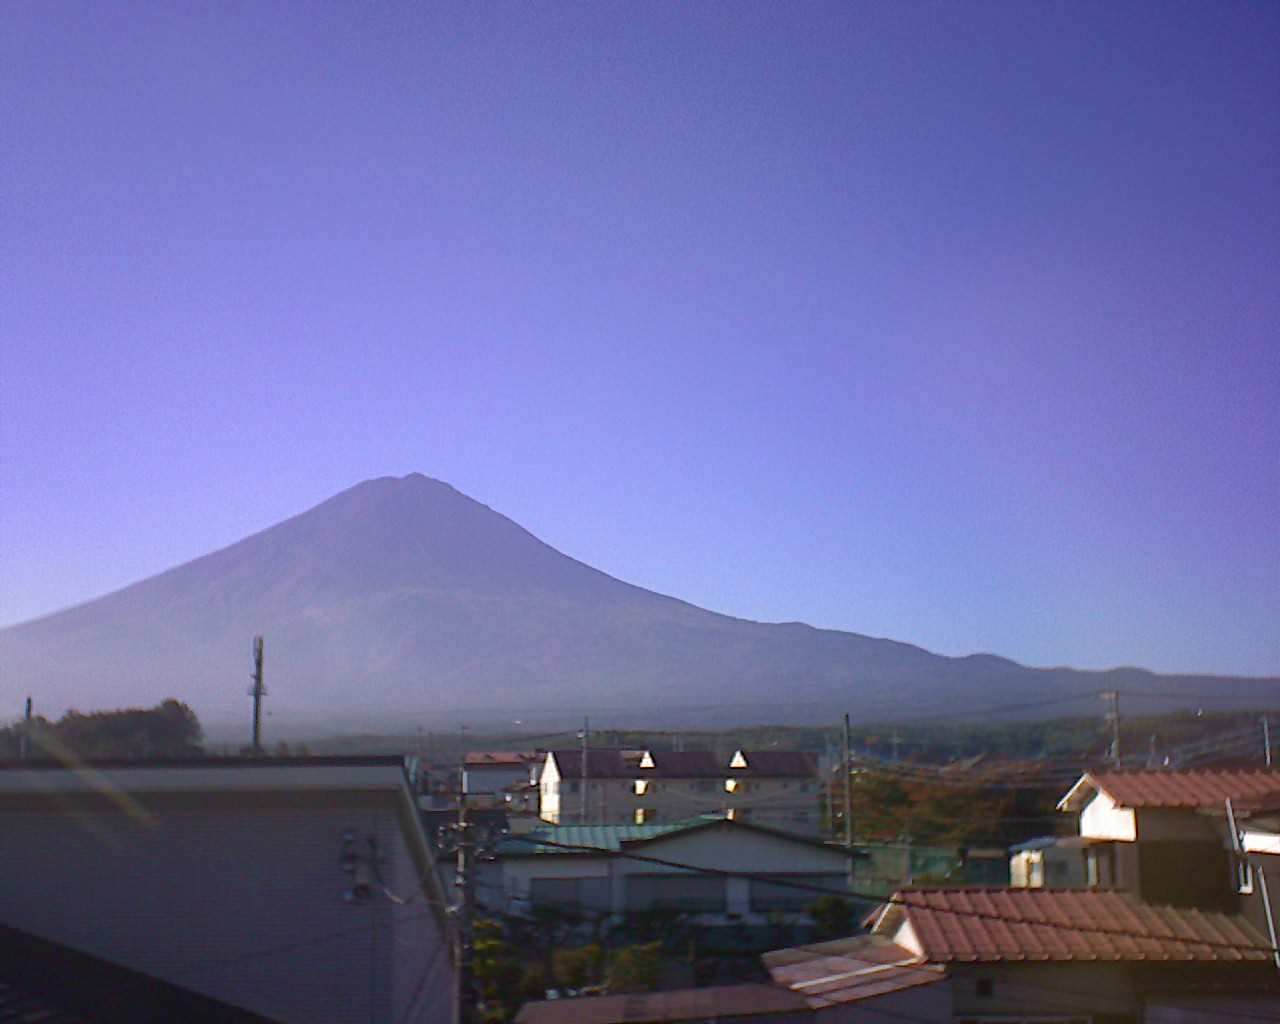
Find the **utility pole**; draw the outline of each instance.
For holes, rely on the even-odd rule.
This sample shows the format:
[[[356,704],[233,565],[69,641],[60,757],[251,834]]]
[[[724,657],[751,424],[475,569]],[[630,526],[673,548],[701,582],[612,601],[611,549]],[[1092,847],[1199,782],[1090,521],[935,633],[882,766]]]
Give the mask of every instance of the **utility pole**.
[[[465,1024],[471,1017],[469,1001],[473,998],[473,925],[475,902],[474,877],[474,846],[471,835],[471,824],[467,816],[466,795],[459,786],[458,798],[456,873],[455,884],[458,896],[456,907],[456,958],[455,1019],[458,1024]]]
[[[33,701],[29,695],[26,699],[24,723],[21,730],[19,756],[22,761],[28,760],[30,756],[30,738],[33,714]]]
[[[582,741],[582,750],[580,808],[580,820],[583,825],[588,824],[588,751],[589,717],[584,716],[584,725],[581,733]]]
[[[1264,756],[1265,765],[1269,768],[1272,766],[1272,753],[1268,717],[1264,715],[1261,720],[1263,738]]]
[[[848,886],[852,890],[855,884],[853,847],[852,782],[850,744],[850,716],[845,712],[843,724],[843,745],[842,776],[844,803],[844,823]]]
[[[1110,709],[1107,715],[1107,719],[1110,723],[1112,735],[1111,756],[1114,768],[1118,769],[1122,767],[1120,740],[1120,695],[1118,691],[1111,690],[1100,693],[1100,698],[1110,703]]]
[[[252,751],[254,755],[262,755],[261,734],[261,711],[262,699],[267,693],[263,679],[263,636],[254,636],[253,649],[254,670],[252,676],[253,684],[248,692],[254,698],[252,739]]]

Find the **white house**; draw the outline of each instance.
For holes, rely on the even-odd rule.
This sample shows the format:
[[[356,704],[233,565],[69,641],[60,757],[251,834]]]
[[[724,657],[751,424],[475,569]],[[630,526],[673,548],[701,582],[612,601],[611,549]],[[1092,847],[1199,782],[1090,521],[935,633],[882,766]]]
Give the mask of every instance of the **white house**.
[[[722,924],[732,920],[748,924],[766,924],[781,914],[794,920],[824,892],[847,892],[847,855],[843,848],[827,845],[785,832],[718,817],[652,826],[547,827],[523,836],[512,836],[500,847],[501,893],[481,899],[500,899],[503,911],[522,912],[543,904],[618,915],[661,908],[687,912],[705,924]],[[734,877],[718,873],[731,867]],[[661,860],[688,867],[674,867]]]
[[[1032,839],[1011,847],[1009,861],[1010,885],[1021,888],[1084,888],[1086,883],[1084,853],[1084,842],[1077,836],[1045,836]]]
[[[462,769],[462,788],[468,799],[469,806],[503,806],[510,802],[507,797],[513,789],[526,786],[530,783],[531,764],[536,758],[535,754],[516,751],[478,751],[465,753]]]

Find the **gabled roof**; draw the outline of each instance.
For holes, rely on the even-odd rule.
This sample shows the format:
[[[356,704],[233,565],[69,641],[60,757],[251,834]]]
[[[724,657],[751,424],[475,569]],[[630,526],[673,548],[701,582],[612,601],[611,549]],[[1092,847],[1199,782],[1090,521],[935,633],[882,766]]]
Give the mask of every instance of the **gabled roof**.
[[[624,751],[614,748],[590,748],[586,753],[586,764],[588,780],[618,779],[630,779],[636,776],[636,765],[624,756]],[[548,751],[548,756],[553,757],[561,779],[570,780],[579,780],[583,778],[584,753],[580,748]]]
[[[1241,916],[1143,903],[1125,892],[1088,890],[992,889],[901,890],[880,912],[872,931],[906,945],[912,944],[898,929],[905,921],[922,957],[931,962],[1085,961],[1266,961],[1271,957],[1269,942],[1254,926]]]
[[[635,774],[637,778],[725,778],[725,767],[710,750],[678,751],[654,751],[650,750],[639,764]]]
[[[757,834],[827,851],[838,857],[848,856],[843,847],[827,844],[811,838],[753,823],[735,821],[720,815],[704,815],[693,819],[644,825],[608,825],[548,826],[534,829],[525,835],[512,835],[498,847],[498,853],[504,856],[563,854],[582,856],[596,856],[602,853],[616,853],[627,847],[658,841],[677,834],[685,834],[719,827],[730,829],[742,836]],[[552,845],[541,845],[538,840],[549,840]],[[563,847],[587,847],[591,849],[567,849]]]
[[[1085,773],[1057,805],[1060,811],[1078,811],[1091,800],[1095,792],[1104,792],[1118,805],[1128,808],[1177,808],[1194,809],[1223,806],[1226,799],[1256,803],[1280,798],[1280,772],[1264,769],[1180,770],[1140,770]]]
[[[860,935],[847,938],[764,953],[762,960],[775,983],[786,987],[805,998],[810,1008],[817,1009],[832,1005],[855,1002],[945,980],[945,975],[939,966],[929,964],[920,955],[879,935]]]
[[[797,751],[760,751],[738,750],[729,765],[731,775],[752,775],[766,777],[789,777],[809,779],[816,775],[816,758],[812,753]]]
[[[624,841],[647,839],[690,827],[690,821],[646,825],[603,825],[551,826],[536,828],[523,836],[512,836],[499,845],[498,852],[504,856],[533,854],[544,855],[591,855],[596,851],[618,852]],[[559,846],[538,844],[539,839],[549,840]],[[561,849],[565,847],[589,847],[589,850]]]

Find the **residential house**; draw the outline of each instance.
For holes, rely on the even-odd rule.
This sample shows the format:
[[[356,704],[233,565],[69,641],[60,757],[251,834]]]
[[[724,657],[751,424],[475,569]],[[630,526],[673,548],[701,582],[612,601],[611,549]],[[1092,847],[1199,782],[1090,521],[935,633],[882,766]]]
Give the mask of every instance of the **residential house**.
[[[1135,1024],[1232,1019],[1270,1019],[1280,1005],[1280,989],[1266,939],[1243,917],[1183,908],[1149,906],[1125,893],[1095,891],[978,889],[901,890],[877,912],[870,934],[768,952],[762,958],[773,984],[558,1002],[559,1017],[547,1002],[527,1005],[518,1020],[533,1024],[555,1019],[607,1024],[647,1021],[692,1022],[750,1019],[766,1024],[891,1024],[898,1021],[934,1024]],[[1231,1017],[1179,1017],[1195,1006],[1235,1007]]]
[[[1247,863],[1238,855],[1228,822],[1227,801],[1240,805],[1241,816],[1280,807],[1280,772],[1249,769],[1174,770],[1086,772],[1059,803],[1059,809],[1078,814],[1086,885],[1122,889],[1147,901],[1228,911],[1243,910],[1257,923],[1266,919],[1260,893],[1252,884]]]
[[[1084,853],[1085,841],[1077,836],[1042,836],[1011,846],[1009,853],[1009,885],[1020,888],[1084,888],[1086,884]]]
[[[820,804],[815,759],[808,753],[779,751],[737,751],[726,764],[709,751],[676,752],[645,750],[591,749],[547,752],[540,782],[541,817],[552,824],[648,824],[685,820],[693,816],[712,813],[816,837],[820,824]]]
[[[509,913],[524,913],[536,907],[554,906],[609,915],[619,920],[636,912],[657,909],[684,911],[700,924],[762,926],[782,919],[801,922],[804,909],[825,892],[847,892],[847,854],[842,848],[823,844],[791,833],[714,816],[687,821],[652,825],[568,826],[542,828],[523,836],[511,835],[498,849],[502,888],[478,893],[481,903]],[[733,877],[722,873],[732,867]]]
[[[635,801],[633,820],[635,824],[682,821],[705,814],[724,815],[728,805],[725,793],[725,771],[723,763],[711,750],[680,751],[658,751],[646,750],[637,763],[632,784]]]
[[[870,935],[769,953],[763,957],[774,981],[807,998],[819,1022],[907,1019],[942,1024],[977,1024],[994,1020],[1011,1024],[1139,1024],[1152,1000],[1175,1007],[1184,996],[1229,989],[1256,1012],[1280,999],[1266,938],[1243,917],[1176,907],[1147,905],[1126,893],[1076,890],[962,888],[900,891],[876,914]]]
[[[539,779],[540,816],[552,824],[629,823],[634,820],[634,782],[636,770],[644,752],[605,748],[589,748],[574,750],[551,750],[546,753]]]
[[[734,819],[764,824],[801,833],[816,835],[821,823],[816,759],[813,754],[799,751],[755,751],[737,750],[729,762],[725,788],[730,798],[727,810]]]
[[[512,790],[529,785],[531,763],[541,759],[531,752],[507,751],[480,751],[465,753],[462,769],[462,791],[466,795],[469,806],[498,806],[507,804]]]
[[[446,930],[445,895],[438,883],[404,763],[399,757],[209,759],[175,762],[63,764],[26,762],[0,765],[0,873],[11,883],[0,887],[0,921],[8,927],[245,1011],[280,1021],[333,1022],[408,1021],[445,1023],[453,1017],[454,965]]]

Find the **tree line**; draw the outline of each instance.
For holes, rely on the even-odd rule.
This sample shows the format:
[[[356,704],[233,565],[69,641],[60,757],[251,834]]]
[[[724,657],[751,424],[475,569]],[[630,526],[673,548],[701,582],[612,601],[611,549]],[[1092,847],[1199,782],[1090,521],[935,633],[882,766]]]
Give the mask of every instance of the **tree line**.
[[[70,709],[57,721],[38,715],[0,730],[0,759],[17,759],[25,755],[32,760],[105,759],[188,759],[204,755],[203,730],[196,714],[186,703],[170,698],[151,708],[132,708],[84,713]]]

